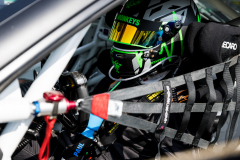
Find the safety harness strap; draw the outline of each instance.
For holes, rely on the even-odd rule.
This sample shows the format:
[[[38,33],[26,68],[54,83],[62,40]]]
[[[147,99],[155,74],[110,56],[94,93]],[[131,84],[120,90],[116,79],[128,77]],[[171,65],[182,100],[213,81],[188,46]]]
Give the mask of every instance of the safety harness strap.
[[[156,129],[158,125],[154,123],[141,119],[132,116],[126,115],[128,114],[124,114],[119,118],[109,116],[109,121],[116,122],[122,125],[131,127],[136,128],[141,130],[145,130],[150,132],[155,133],[155,129]],[[180,141],[184,142],[185,143],[192,144],[194,138],[195,137],[191,135],[186,133],[183,133],[182,137]],[[167,127],[165,127],[164,134],[166,136],[170,138],[174,138],[177,132],[177,130]],[[200,138],[198,145],[198,147],[202,148],[207,149],[208,145],[209,145],[209,141],[207,141],[203,139]]]
[[[163,104],[161,103],[157,103],[131,102],[127,102],[123,101],[123,108],[122,112],[128,113],[139,114],[144,114],[158,113],[162,113],[162,108]],[[171,104],[170,113],[183,113],[185,110],[186,103],[173,103]],[[191,111],[192,112],[197,113],[204,112],[206,107],[206,103],[194,103],[192,108]],[[91,99],[88,99],[81,103],[80,108],[87,112],[90,112],[91,110]],[[224,103],[215,103],[213,106],[213,107],[211,112],[215,112],[222,111]],[[227,108],[227,111],[233,111],[235,110],[236,102],[230,102]]]
[[[190,134],[184,133],[182,136],[181,140],[180,141],[188,144],[192,144],[194,139],[194,136]],[[167,127],[165,128],[165,132],[164,134],[165,136],[170,138],[174,138],[177,132],[177,130]],[[209,145],[210,142],[206,140],[200,138],[199,141],[198,145],[196,146],[204,149],[207,149]]]
[[[191,73],[184,75],[185,78],[188,90],[188,96],[189,94],[188,98],[185,108],[183,116],[181,125],[178,131],[175,136],[175,139],[180,141],[187,128],[190,118],[191,114],[191,111],[196,98],[196,93],[195,86],[192,80]]]
[[[239,56],[238,60],[235,70],[236,77],[237,91],[237,98],[236,107],[233,115],[231,124],[229,133],[228,142],[229,143],[231,141],[234,131],[237,119],[238,119],[240,108],[240,58]]]
[[[209,119],[214,102],[215,104],[216,98],[216,94],[213,83],[212,68],[207,68],[206,71],[206,79],[207,85],[209,89],[210,93],[208,101],[206,105],[205,111],[199,128],[193,141],[192,145],[197,146],[198,146],[199,141],[203,134],[206,128],[209,121]]]
[[[215,144],[218,140],[220,133],[221,129],[223,126],[226,120],[227,116],[227,110],[230,102],[233,96],[234,91],[233,84],[233,83],[229,69],[230,63],[231,62],[229,62],[225,64],[223,75],[223,79],[227,87],[227,93],[224,100],[222,112],[220,117],[219,120],[217,128],[216,135],[215,139],[211,142],[211,144]]]
[[[169,121],[170,113],[171,104],[172,96],[172,91],[170,81],[163,81],[162,84],[163,82],[164,90],[164,103],[162,108],[162,112],[159,123],[158,124],[155,131],[156,137],[160,138],[158,137],[163,133],[165,128],[167,125]]]
[[[156,129],[162,128],[162,124],[167,124],[168,120],[169,119],[165,119],[167,114],[169,118],[169,113],[187,113],[183,120],[184,125],[181,126],[179,131],[169,128],[164,125],[164,135],[171,138],[176,138],[180,139],[180,141],[198,146],[198,147],[207,149],[209,142],[205,140],[201,139],[201,137],[207,126],[211,112],[225,111],[235,110],[230,129],[229,137],[229,141],[231,140],[239,113],[240,109],[240,60],[237,55],[227,62],[220,64],[216,65],[206,69],[202,69],[191,73],[191,79],[189,79],[189,75],[175,77],[167,80],[163,83],[162,81],[149,84],[120,90],[116,91],[110,93],[110,100],[108,96],[105,100],[106,102],[109,100],[108,104],[104,105],[106,115],[101,117],[109,121],[115,122],[120,124],[126,126],[148,131],[154,133]],[[169,88],[183,85],[187,84],[189,92],[190,97],[187,104],[181,103],[168,103],[168,94],[164,95],[165,99],[164,104],[160,103],[144,103],[126,102],[116,101],[117,100],[125,100],[145,95],[159,91],[164,89],[166,94],[168,91],[164,86],[169,86]],[[213,83],[213,79],[212,75],[224,71],[224,80],[226,84],[228,89],[228,93],[224,103],[215,103],[216,99],[216,94]],[[210,95],[207,103],[194,103],[195,99],[192,92],[195,92],[193,82],[205,78],[206,78],[208,88],[209,88]],[[186,127],[188,123],[190,115],[189,116],[190,112],[204,112],[204,114],[199,128],[195,137],[189,134],[184,133]],[[235,70],[237,79],[237,107],[235,102],[229,103],[232,97],[232,92],[231,88],[233,88],[228,79],[229,77],[229,68],[237,63],[239,61],[237,65]],[[130,116],[124,113],[163,113],[160,122],[159,120],[159,125],[136,117]],[[92,97],[89,97],[80,104],[80,109],[84,110],[88,112],[95,111],[92,107]],[[112,112],[113,108],[117,116],[112,116]],[[99,105],[94,105],[95,109]],[[175,134],[180,133],[179,137]],[[95,114],[98,116],[98,110]],[[219,124],[221,130],[222,124]],[[122,115],[118,114],[123,111]],[[167,110],[166,106],[170,106]],[[121,102],[121,105],[117,104]]]
[[[147,85],[143,85],[129,88],[117,90],[110,93],[110,99],[121,100],[126,100],[134,98],[139,97],[152,93],[157,92],[163,90],[162,81],[157,82],[151,83]],[[186,82],[183,75],[179,76],[174,78],[168,79],[171,83],[171,86],[172,88],[186,84]],[[192,80],[195,81],[206,78],[205,69],[202,69],[197,71],[191,72]],[[222,72],[224,68],[225,64],[226,63],[222,63],[220,64],[219,64],[212,66],[212,74],[214,74]],[[229,60],[231,62],[230,67],[236,64],[238,56],[236,56]]]
[[[155,129],[157,128],[157,124],[135,117],[123,113],[121,117],[118,117],[108,116],[108,121],[115,122],[122,125],[131,127],[136,128],[141,130],[145,130],[150,132],[155,133]],[[136,105],[138,108],[138,112],[135,111],[137,110],[134,110],[134,114],[139,112],[142,113],[140,109],[139,108],[142,108],[147,106],[145,105],[153,106],[153,107],[158,109],[158,112],[162,113],[162,105],[164,104],[158,103],[136,103],[138,104],[131,102],[123,102],[124,106],[131,108],[134,108]],[[180,113],[184,112],[184,109],[186,104],[172,103],[171,106],[170,113]],[[200,104],[197,103],[193,105],[191,113],[192,112],[204,112],[206,107],[206,103],[202,103]],[[181,141],[185,143],[192,144],[194,138],[195,137],[189,134],[183,133],[183,134],[180,140]],[[174,138],[177,132],[178,131],[167,127],[165,127],[164,135],[170,138]],[[205,140],[201,139],[200,139],[198,144],[196,145],[201,148],[207,149],[209,142]],[[223,103],[215,103],[211,111],[214,112],[221,111],[223,107]],[[91,102],[89,99],[88,101],[84,101],[81,106],[83,106],[80,108],[85,108],[86,111],[89,105],[90,106]],[[229,110],[234,110],[235,108],[236,103],[233,102],[229,104],[228,109]],[[91,110],[91,107],[88,109]],[[157,112],[153,112],[151,113],[155,113]],[[122,112],[124,112],[127,110],[125,109],[126,110]]]

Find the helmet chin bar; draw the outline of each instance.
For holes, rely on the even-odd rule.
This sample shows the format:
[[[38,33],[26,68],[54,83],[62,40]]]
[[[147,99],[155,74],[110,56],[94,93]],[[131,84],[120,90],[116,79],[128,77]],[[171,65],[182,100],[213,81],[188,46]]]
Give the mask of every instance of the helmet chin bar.
[[[145,74],[154,69],[158,66],[162,64],[164,64],[164,62],[172,58],[179,58],[181,64],[181,57],[176,55],[174,55],[169,57],[168,57],[165,59],[159,62],[149,69],[143,72],[142,73],[132,77],[125,79],[119,79],[112,77],[111,72],[113,70],[114,66],[111,67],[109,71],[109,76],[112,80],[119,81],[129,81],[137,78],[140,77]]]

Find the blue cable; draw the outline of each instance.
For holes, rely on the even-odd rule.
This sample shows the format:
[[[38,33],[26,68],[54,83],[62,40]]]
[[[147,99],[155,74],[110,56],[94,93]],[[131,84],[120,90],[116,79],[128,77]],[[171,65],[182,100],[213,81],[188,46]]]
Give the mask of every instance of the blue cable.
[[[89,118],[88,125],[85,130],[81,133],[78,134],[81,134],[86,137],[90,139],[94,139],[94,136],[93,135],[95,131],[98,131],[103,121],[103,119],[99,117],[92,114],[90,114]],[[118,82],[113,88],[110,92],[114,90],[120,83]]]
[[[103,121],[103,119],[92,114],[90,114],[90,115],[87,128],[81,133],[82,135],[90,139],[94,139],[94,136],[93,135],[96,130],[97,132],[100,127]]]

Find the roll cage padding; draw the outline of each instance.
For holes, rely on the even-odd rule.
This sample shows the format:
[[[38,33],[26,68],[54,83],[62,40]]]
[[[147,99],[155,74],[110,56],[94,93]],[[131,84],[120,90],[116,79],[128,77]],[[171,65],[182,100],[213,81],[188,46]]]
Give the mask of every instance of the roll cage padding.
[[[209,88],[210,96],[207,103],[194,103],[194,96],[189,99],[187,103],[171,103],[170,113],[184,113],[185,111],[198,112],[203,112],[204,114],[202,121],[197,132],[196,137],[190,134],[184,133],[183,129],[180,131],[181,135],[182,136],[178,137],[179,131],[168,127],[165,127],[163,134],[170,138],[180,137],[177,139],[185,143],[192,144],[198,147],[202,148],[207,149],[210,143],[210,142],[201,138],[202,135],[209,120],[209,116],[211,112],[224,111],[223,114],[228,111],[235,111],[232,120],[229,136],[229,141],[231,140],[240,109],[240,56],[236,56],[229,60],[229,61],[206,68],[173,78],[165,80],[171,84],[171,87],[175,87],[187,84],[190,95],[196,90],[194,85],[189,84],[201,79],[206,79],[208,88]],[[160,113],[164,111],[163,107],[167,107],[162,103],[149,103],[129,102],[123,101],[123,108],[121,117],[116,117],[108,116],[107,120],[118,123],[122,125],[148,131],[154,133],[159,124],[154,123],[128,115],[127,113],[133,113],[137,114],[146,113]],[[163,90],[163,81],[159,81],[151,84],[128,88],[115,91],[110,93],[110,99],[119,100],[125,100],[145,95],[159,91]],[[213,80],[212,75],[223,71],[223,77],[226,84],[228,93],[226,94],[225,99],[223,103],[215,103],[216,99],[216,95],[215,90],[213,84]],[[233,96],[233,84],[231,80],[232,78],[229,71],[230,67],[236,65],[235,69],[237,80],[237,102],[230,102]],[[92,97],[88,97],[81,103],[80,103],[79,107],[84,110],[91,110]],[[220,122],[217,130],[221,130],[223,123],[224,122]],[[181,124],[180,128],[185,128],[185,125]],[[184,117],[184,119],[189,121],[189,118]],[[226,115],[221,115],[224,117]]]

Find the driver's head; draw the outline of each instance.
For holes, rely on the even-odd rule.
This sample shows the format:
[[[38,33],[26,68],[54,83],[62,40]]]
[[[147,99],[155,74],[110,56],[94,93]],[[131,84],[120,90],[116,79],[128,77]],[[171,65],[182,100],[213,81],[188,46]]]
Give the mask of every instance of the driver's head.
[[[149,70],[153,66],[167,58],[173,56],[184,56],[184,50],[183,41],[186,29],[189,24],[195,21],[200,21],[200,17],[198,9],[193,0],[128,0],[123,7],[120,12],[116,15],[109,38],[109,40],[113,41],[114,45],[111,50],[111,56],[112,62],[115,67],[115,72],[122,77],[132,77]],[[172,58],[165,61],[170,64],[174,62],[176,58]],[[150,71],[152,72],[158,70],[161,65],[155,69]]]

